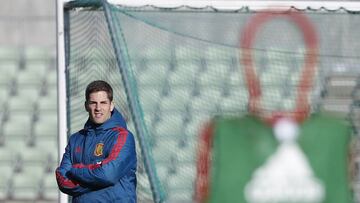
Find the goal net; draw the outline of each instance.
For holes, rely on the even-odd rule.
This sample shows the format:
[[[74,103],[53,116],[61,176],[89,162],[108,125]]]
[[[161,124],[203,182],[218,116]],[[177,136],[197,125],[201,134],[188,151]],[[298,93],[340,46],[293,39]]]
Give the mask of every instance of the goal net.
[[[69,133],[75,132],[82,128],[87,118],[83,105],[84,101],[84,90],[90,81],[100,79],[108,81],[114,88],[114,100],[117,107],[125,116],[131,131],[136,135],[138,160],[138,202],[190,202],[194,200],[196,173],[198,134],[208,120],[216,116],[237,116],[255,112],[261,107],[262,112],[289,111],[295,114],[304,111],[312,112],[325,111],[331,112],[353,123],[356,129],[357,115],[357,78],[360,72],[359,13],[340,8],[335,10],[285,8],[273,10],[258,10],[247,7],[221,9],[209,6],[203,7],[180,6],[176,7],[138,6],[130,6],[111,4],[104,1],[77,0],[66,3],[64,9],[65,47]],[[257,98],[256,87],[245,75],[252,77],[255,75],[261,87],[261,99]],[[260,13],[276,13],[281,15],[262,15],[263,19],[255,19]],[[250,62],[252,72],[246,72]],[[296,13],[296,17],[287,17],[292,13]]]

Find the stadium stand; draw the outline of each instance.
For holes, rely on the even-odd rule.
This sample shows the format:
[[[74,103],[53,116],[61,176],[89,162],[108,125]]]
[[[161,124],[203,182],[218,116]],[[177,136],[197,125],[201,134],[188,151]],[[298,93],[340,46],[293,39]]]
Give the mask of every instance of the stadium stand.
[[[7,202],[11,203],[24,202],[57,202],[58,192],[54,176],[54,171],[57,164],[57,106],[55,54],[49,54],[54,51],[43,47],[36,47],[28,46],[24,51],[14,48],[5,50],[0,48],[0,58],[7,59],[4,63],[0,62],[0,74],[2,78],[0,88],[2,111],[1,109],[0,159],[2,163],[0,167],[0,202]]]

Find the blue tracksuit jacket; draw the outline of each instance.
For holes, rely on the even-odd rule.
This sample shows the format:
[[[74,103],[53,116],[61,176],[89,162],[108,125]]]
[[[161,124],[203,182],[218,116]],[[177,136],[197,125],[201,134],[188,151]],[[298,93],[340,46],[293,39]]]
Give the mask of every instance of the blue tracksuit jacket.
[[[120,113],[114,108],[111,118],[101,125],[94,125],[89,119],[86,123],[84,129],[72,135],[70,138],[60,165],[56,171],[56,177],[59,189],[63,192],[72,196],[72,203],[108,203],[112,202],[121,203],[132,203],[136,202],[136,165],[137,163],[134,138],[131,132],[127,130],[125,121]]]

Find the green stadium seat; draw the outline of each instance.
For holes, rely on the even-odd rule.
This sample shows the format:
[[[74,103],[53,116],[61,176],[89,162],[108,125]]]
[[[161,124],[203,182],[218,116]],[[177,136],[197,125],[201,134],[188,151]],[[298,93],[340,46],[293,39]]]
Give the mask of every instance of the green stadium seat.
[[[2,150],[7,151],[12,153],[12,159],[15,160],[15,157],[19,154],[22,149],[27,147],[28,143],[28,141],[22,136],[7,136],[5,140],[5,145],[1,147]]]
[[[146,69],[140,73],[137,79],[138,80],[137,82],[140,87],[145,85],[146,86],[150,85],[155,86],[160,86],[164,84],[166,76],[167,76],[167,72],[169,64],[165,61],[150,61],[152,62],[147,62],[146,67]],[[154,78],[154,76],[155,75],[158,77]]]
[[[55,136],[50,137],[50,136],[43,139],[38,139],[37,138],[35,147],[42,149],[45,152],[47,152],[49,158],[51,155],[52,159],[55,158],[56,152],[57,154],[58,142],[58,138],[57,136],[53,137]]]
[[[247,111],[248,105],[247,107],[248,99],[248,93],[246,89],[242,88],[231,88],[230,91],[230,96],[229,94],[226,98],[225,96],[220,103],[220,109],[225,115],[229,113],[238,113]]]
[[[170,202],[175,203],[179,203],[188,202],[192,200],[193,195],[194,191],[191,189],[190,188],[186,189],[176,189],[176,188],[169,191],[168,190],[168,194],[167,201]]]
[[[52,51],[53,50],[49,48],[45,48],[41,46],[26,46],[24,50],[24,59],[27,61],[35,61],[39,60],[39,61],[43,60],[47,60],[53,57],[54,57],[55,52],[54,54]]]
[[[177,61],[182,61],[195,60],[200,58],[201,57],[201,53],[200,53],[195,49],[197,48],[193,48],[188,45],[177,45],[175,49],[175,57]]]
[[[28,165],[36,164],[41,166],[45,166],[43,168],[43,171],[45,171],[45,167],[47,163],[50,159],[53,159],[50,156],[49,149],[44,149],[34,146],[36,147],[26,147],[21,150],[19,154],[21,157],[21,159],[25,167]]]
[[[159,161],[157,161],[156,164],[156,171],[158,176],[162,183],[165,183],[167,178],[169,175],[169,166],[167,162]]]
[[[4,77],[6,76],[11,78],[12,77],[16,75],[19,69],[19,61],[17,60],[2,60],[4,61],[0,61],[0,70],[2,77]]]
[[[233,87],[244,87],[246,86],[246,82],[243,76],[242,70],[239,69],[241,68],[237,68],[233,70],[235,71],[230,72],[229,75],[227,75],[225,79],[227,82],[228,86]]]
[[[39,72],[31,70],[25,70],[23,71],[19,71],[16,77],[16,80],[17,84],[19,87],[24,86],[32,86],[41,87],[41,84],[42,86],[44,82],[45,72],[43,72],[39,71]]]
[[[143,111],[148,112],[153,112],[155,108],[155,106],[159,104],[160,90],[157,88],[143,88],[139,90],[139,100],[142,107]]]
[[[27,97],[24,95],[19,95],[11,97],[10,98],[7,103],[7,107],[10,114],[14,112],[18,112],[31,115],[34,111],[36,102],[34,98],[36,97],[28,92],[29,93],[29,97]],[[34,97],[33,99],[30,97]],[[25,90],[24,92],[26,92]],[[35,94],[35,91],[34,92]]]
[[[4,135],[8,140],[8,137],[20,137],[25,138],[31,134],[32,116],[31,114],[16,113],[14,112],[10,114],[9,120],[6,121],[3,126],[3,131]]]
[[[197,79],[199,84],[203,89],[217,87],[222,87],[226,81],[227,73],[226,71],[219,69],[220,70],[215,69],[217,70],[206,70],[200,73],[200,74]]]
[[[184,144],[179,146],[179,151],[177,154],[177,161],[180,163],[190,164],[191,165],[195,163],[197,155],[197,150],[198,150],[197,146],[198,142],[197,137],[199,136],[195,134],[190,134],[192,135],[184,135],[182,136],[186,136],[187,140],[186,139],[187,143]]]
[[[29,73],[30,72],[35,75],[42,76],[42,77],[49,72],[50,66],[50,60],[48,59],[44,59],[42,60],[27,60],[25,66],[25,71]]]
[[[58,133],[58,129],[57,122],[58,124],[57,116],[57,112],[55,111],[50,111],[48,112],[42,112],[44,113],[38,115],[38,120],[33,124],[34,130],[34,136],[38,139],[42,139],[48,137],[56,137]]]
[[[216,59],[218,58],[210,59],[208,60],[206,64],[206,71],[208,71],[214,74],[221,76],[223,78],[226,74],[227,76],[232,67],[232,58],[228,58],[224,57],[226,58],[222,58]]]
[[[0,46],[0,61],[4,61],[8,60],[17,61],[20,59],[20,49],[18,47],[12,46]]]
[[[170,162],[170,160],[175,158],[176,156],[177,151],[178,147],[178,143],[177,141],[170,138],[169,139],[163,140],[161,141],[163,142],[158,142],[152,149],[152,153],[156,162],[161,162],[166,163]]]
[[[9,98],[10,94],[10,90],[6,87],[4,87],[0,86],[0,107],[3,107],[3,106]],[[2,108],[1,108],[0,112],[6,111]]]
[[[179,61],[174,71],[171,72],[168,77],[169,85],[172,87],[184,86],[187,87],[191,86],[195,83],[196,77],[196,75],[199,70],[199,65],[197,65],[192,61]]]
[[[198,113],[200,112],[193,114],[189,122],[185,127],[185,134],[188,135],[196,136],[199,135],[200,129],[202,129],[206,123],[208,123],[213,116],[209,115],[211,114],[203,113]]]
[[[330,113],[336,115],[340,117],[347,118],[350,114],[353,101],[351,98],[338,98],[340,99],[332,98],[324,98],[322,101],[321,109],[320,110],[324,112]]]
[[[205,112],[214,114],[217,111],[216,106],[222,100],[221,97],[221,89],[219,88],[213,88],[205,87],[207,88],[202,88],[199,96],[192,99],[191,104],[191,111],[195,112]]]
[[[36,107],[39,112],[39,113],[50,112],[50,113],[52,112],[57,113],[57,98],[53,96],[47,95],[45,96],[39,97],[36,104],[37,107]]]
[[[359,76],[357,75],[332,75],[327,78],[326,85],[326,93],[327,97],[336,98],[350,98],[352,95],[358,82],[357,83]]]
[[[193,181],[195,180],[196,172],[196,165],[195,167],[194,163],[178,163],[176,167],[176,172],[169,177],[168,176],[168,181],[167,181],[170,187],[170,188],[179,189],[183,189],[192,188],[190,187],[194,184]]]
[[[56,87],[57,85],[57,74],[56,70],[57,69],[51,68],[49,72],[47,73],[45,78],[46,82],[46,86],[47,85],[53,88],[58,88]]]
[[[19,173],[15,173],[12,179],[11,190],[11,195],[13,199],[20,199],[18,200],[27,199],[36,199],[39,197],[40,191],[40,182],[41,178],[43,175],[43,166],[33,164],[35,165],[28,165],[22,169],[23,170]]]
[[[157,123],[158,124],[154,126],[153,134],[154,136],[159,138],[162,137],[167,137],[172,136],[169,138],[174,139],[176,139],[178,136],[184,134],[182,133],[183,127],[183,117],[181,114],[177,114],[169,113],[168,114],[166,117],[166,119],[161,119],[161,121]]]
[[[183,112],[186,107],[190,102],[191,98],[191,91],[189,88],[185,87],[172,87],[168,95],[164,97],[160,100],[160,110],[163,112],[168,112],[179,113]]]
[[[54,176],[52,172],[51,174],[47,174],[42,178],[41,185],[42,190],[41,191],[41,195],[42,199],[49,200],[57,200],[59,193],[59,192],[55,177]]]
[[[2,162],[2,164],[0,166],[0,202],[2,202],[6,199],[8,198],[9,194],[9,186],[11,178],[13,174],[13,171],[12,164],[8,164],[7,162]]]

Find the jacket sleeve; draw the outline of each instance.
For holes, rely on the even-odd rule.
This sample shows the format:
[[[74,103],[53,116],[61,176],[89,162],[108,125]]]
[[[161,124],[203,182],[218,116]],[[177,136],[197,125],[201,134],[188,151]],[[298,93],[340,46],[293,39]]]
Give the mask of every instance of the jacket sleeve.
[[[132,170],[136,170],[136,158],[135,143],[133,135],[127,129],[121,128],[114,129],[118,132],[114,145],[112,146],[110,154],[103,160],[101,164],[79,165],[73,165],[72,169],[69,172],[70,177],[86,185],[94,187],[104,187],[111,186],[117,183],[121,178]]]
[[[71,196],[78,196],[91,191],[91,189],[87,187],[81,185],[76,181],[73,180],[68,177],[68,171],[71,169],[72,165],[70,157],[70,146],[69,143],[65,149],[65,152],[62,159],[60,166],[55,171],[57,183],[59,188],[62,192]]]

